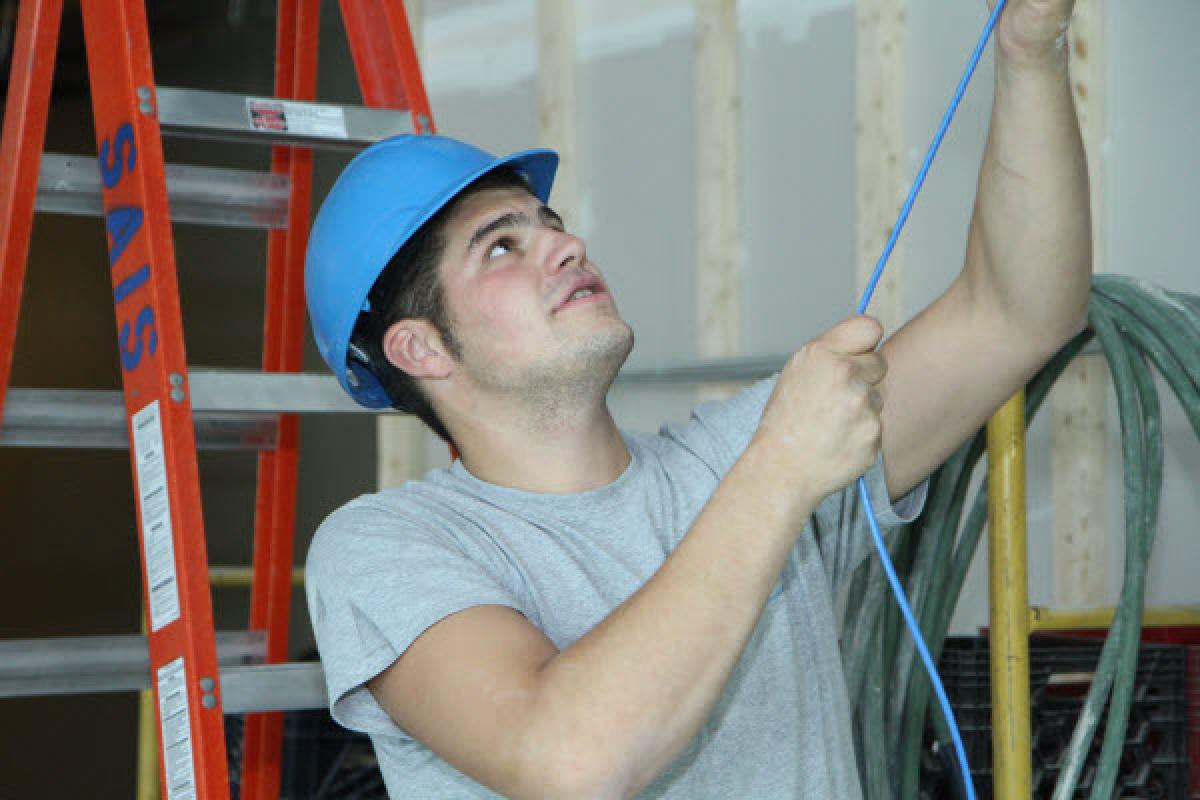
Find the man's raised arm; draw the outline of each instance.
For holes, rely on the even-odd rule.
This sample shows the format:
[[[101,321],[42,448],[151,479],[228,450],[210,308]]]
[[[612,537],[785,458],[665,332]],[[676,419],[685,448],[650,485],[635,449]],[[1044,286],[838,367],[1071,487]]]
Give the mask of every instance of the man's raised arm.
[[[1010,0],[996,29],[996,72],[993,111],[967,243],[964,270],[945,293],[883,345],[890,372],[882,388],[885,396],[883,444],[890,492],[897,497],[928,475],[1007,398],[1023,385],[1050,356],[1084,326],[1091,272],[1091,232],[1086,164],[1070,90],[1067,67],[1066,29],[1073,0]]]

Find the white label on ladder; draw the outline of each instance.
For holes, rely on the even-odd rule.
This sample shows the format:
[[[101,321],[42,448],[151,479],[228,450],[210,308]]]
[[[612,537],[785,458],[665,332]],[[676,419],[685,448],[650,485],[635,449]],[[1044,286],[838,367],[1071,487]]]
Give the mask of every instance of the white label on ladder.
[[[191,741],[190,718],[186,686],[186,673],[182,656],[158,668],[157,681],[163,760],[167,790],[167,800],[196,800],[195,772]]]
[[[162,430],[158,403],[156,399],[132,417],[133,437],[141,518],[150,611],[151,630],[156,632],[180,617],[180,608]]]
[[[302,135],[346,139],[348,134],[342,107],[288,101],[271,98],[246,97],[246,104],[249,123],[253,129],[274,132],[286,132]]]

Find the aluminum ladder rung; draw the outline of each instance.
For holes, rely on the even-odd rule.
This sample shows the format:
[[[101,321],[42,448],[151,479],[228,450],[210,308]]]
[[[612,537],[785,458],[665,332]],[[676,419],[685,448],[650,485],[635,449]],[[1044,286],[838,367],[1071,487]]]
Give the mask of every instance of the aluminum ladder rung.
[[[298,101],[203,90],[158,86],[156,90],[158,117],[163,133],[179,136],[272,144],[293,144],[338,149],[357,149],[393,135],[416,132],[409,111]]]
[[[54,390],[13,388],[8,391],[0,427],[0,446],[50,448],[127,449],[129,444],[123,393],[115,390]],[[275,448],[278,440],[278,418],[269,414],[233,414],[198,410],[193,415],[197,448],[209,450],[259,450]]]
[[[65,637],[0,641],[0,697],[40,696],[136,690],[149,687],[150,663],[146,636],[137,634],[126,635]],[[266,641],[263,631],[235,631],[216,633],[218,664],[229,667],[261,661],[265,657]]]
[[[381,413],[358,405],[343,391],[331,374],[301,373],[267,373],[250,370],[222,370],[196,367],[189,369],[189,382],[191,387],[193,408],[225,413]]]
[[[229,714],[269,711],[285,711],[325,709],[328,702],[323,669],[317,661],[293,663],[244,665],[221,667],[220,675],[223,712]]]
[[[255,171],[176,164],[166,164],[165,168],[170,215],[177,222],[245,228],[270,229],[285,229],[290,188],[287,176]],[[94,216],[103,215],[98,159],[79,155],[44,153],[41,159],[35,209],[41,212]]]

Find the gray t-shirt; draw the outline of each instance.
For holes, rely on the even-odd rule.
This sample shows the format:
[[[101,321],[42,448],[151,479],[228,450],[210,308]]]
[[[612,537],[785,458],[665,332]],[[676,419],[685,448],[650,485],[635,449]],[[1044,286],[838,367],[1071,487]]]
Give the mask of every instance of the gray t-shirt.
[[[320,527],[307,556],[307,593],[335,720],[345,726],[371,735],[389,792],[395,798],[497,797],[492,792],[458,771],[395,725],[364,684],[395,661],[422,632],[451,614],[477,605],[498,604],[516,609],[564,650],[645,583],[684,536],[719,482],[749,443],[774,383],[767,379],[723,401],[700,404],[686,424],[664,426],[659,435],[624,434],[632,462],[618,479],[604,488],[568,495],[547,495],[500,487],[476,479],[459,462],[400,487],[356,499],[332,514]],[[833,607],[835,589],[870,549],[869,533],[853,485],[823,501],[801,537],[715,710],[685,754],[640,796],[648,798],[857,798],[860,794]],[[893,506],[888,500],[880,462],[866,476],[879,522],[884,529],[912,520],[924,502],[924,485]]]

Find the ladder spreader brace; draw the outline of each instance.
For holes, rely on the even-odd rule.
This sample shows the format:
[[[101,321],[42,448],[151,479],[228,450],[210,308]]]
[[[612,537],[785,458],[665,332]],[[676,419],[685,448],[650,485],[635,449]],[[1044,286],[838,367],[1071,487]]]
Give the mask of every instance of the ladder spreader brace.
[[[300,372],[304,329],[303,258],[311,208],[312,146],[356,147],[394,133],[434,131],[402,0],[339,0],[365,106],[405,111],[401,117],[372,110],[314,104],[319,0],[279,0],[274,98],[249,98],[215,92],[158,87],[154,80],[144,4],[133,0],[85,0],[81,2],[98,148],[97,168],[107,234],[127,427],[137,502],[150,672],[159,718],[160,772],[166,799],[230,797],[222,717],[225,701],[217,657],[199,491],[191,385],[185,354],[168,205],[168,169],[163,161],[161,133],[250,140],[272,135],[271,177],[265,181],[191,167],[172,170],[172,198],[190,191],[205,209],[176,212],[180,219],[268,228],[263,370],[267,373]],[[77,157],[41,158],[63,0],[25,0],[20,4],[0,153],[0,421],[8,382],[35,204],[70,213],[95,213],[95,204],[60,207],[95,189],[77,176],[89,166]],[[295,514],[298,421],[294,414],[278,414],[273,447],[259,452],[250,630],[263,631],[273,685],[290,672],[308,683],[275,708],[309,704],[318,671],[286,665]],[[282,715],[264,712],[246,717],[241,797],[278,797]],[[252,187],[235,198],[255,208],[271,205],[282,181],[288,193],[284,226],[254,210],[227,214],[212,211],[213,183],[248,181]],[[254,667],[224,667],[225,675],[252,676]],[[39,175],[44,169],[66,179],[44,182],[39,200]],[[270,708],[241,697],[234,705],[244,709]]]

